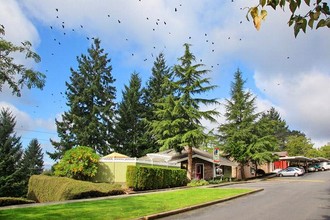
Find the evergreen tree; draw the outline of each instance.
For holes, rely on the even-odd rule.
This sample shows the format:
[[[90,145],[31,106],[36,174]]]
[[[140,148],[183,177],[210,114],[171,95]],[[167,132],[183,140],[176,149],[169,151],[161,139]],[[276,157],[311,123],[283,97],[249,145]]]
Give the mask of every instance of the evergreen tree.
[[[283,150],[285,145],[286,139],[288,135],[289,131],[288,127],[285,121],[281,117],[278,111],[273,107],[271,107],[268,111],[261,114],[260,122],[263,122],[268,124],[268,130],[263,130],[263,132],[269,131],[268,132],[268,134],[273,134],[277,141],[280,150]]]
[[[208,70],[198,70],[205,65],[201,64],[193,64],[196,60],[194,55],[189,51],[190,44],[184,44],[185,50],[184,55],[178,59],[180,64],[174,66],[175,82],[170,83],[170,88],[176,88],[176,93],[163,99],[162,103],[157,104],[158,108],[156,112],[157,118],[152,123],[152,131],[160,137],[159,143],[163,144],[163,147],[173,147],[180,151],[183,147],[187,147],[188,157],[188,178],[192,180],[192,147],[198,148],[204,141],[207,137],[202,126],[200,120],[203,118],[213,121],[215,121],[213,117],[218,114],[215,110],[205,111],[200,110],[200,104],[212,104],[217,103],[215,99],[209,99],[198,97],[201,95],[215,88],[215,86],[209,85],[209,78],[204,78],[204,75],[208,73]]]
[[[254,123],[258,116],[259,115],[254,113],[255,109],[255,99],[250,92],[244,90],[244,86],[245,82],[242,78],[242,73],[238,70],[234,76],[234,81],[231,86],[231,99],[226,101],[225,107],[226,109],[225,117],[226,119],[226,123],[220,125],[219,130],[224,152],[228,154],[239,163],[241,171],[241,176],[244,180],[244,165],[251,161],[252,152],[251,151],[252,146],[254,145],[258,137],[254,132],[255,130],[255,125]]]
[[[116,89],[113,85],[115,81],[111,73],[112,69],[108,55],[100,46],[100,40],[95,38],[94,43],[88,51],[88,55],[83,55],[77,58],[78,64],[78,70],[71,69],[70,83],[66,82],[67,90],[66,94],[67,98],[67,104],[70,109],[62,115],[62,121],[56,120],[57,130],[60,141],[58,142],[51,140],[56,150],[54,153],[47,152],[53,160],[59,159],[63,156],[64,152],[76,146],[81,145],[88,146],[92,148],[97,152],[102,155],[109,153],[111,144],[113,143],[114,121],[116,103],[114,104]]]
[[[43,163],[44,165],[42,149],[37,139],[32,139],[24,152],[22,162],[22,167],[23,175],[25,175],[25,184],[26,194],[27,192],[29,178],[33,175],[38,175],[42,173],[43,169]]]
[[[137,73],[133,73],[130,78],[129,85],[125,85],[125,89],[122,93],[122,100],[118,108],[118,121],[116,125],[116,138],[117,142],[116,149],[117,151],[125,154],[132,157],[139,157],[145,154],[145,152],[147,145],[144,134],[146,129],[145,128],[146,124],[144,123],[143,118],[145,114],[145,108],[142,102],[142,98],[141,79]]]
[[[143,91],[143,102],[145,106],[146,110],[145,118],[147,122],[152,122],[156,118],[155,114],[156,108],[156,104],[166,97],[172,93],[171,89],[166,82],[172,79],[172,73],[170,69],[166,64],[166,61],[163,53],[160,53],[156,60],[152,69],[152,75],[149,79],[147,83],[146,87]],[[161,146],[157,142],[155,136],[150,132],[145,132],[146,137],[148,145],[148,152],[157,152]],[[150,131],[151,127],[148,127],[147,131]]]
[[[22,173],[20,164],[22,157],[22,147],[20,137],[17,137],[15,131],[14,133],[14,128],[16,124],[15,119],[9,109],[2,109],[0,113],[0,169],[0,197],[9,197],[7,196],[18,197],[23,196],[24,192],[24,182],[21,175]]]
[[[182,137],[184,129],[184,122],[181,118],[182,111],[181,110],[182,108],[178,99],[172,94],[166,97],[162,98],[160,102],[156,103],[155,119],[150,123],[151,131],[155,136],[157,140],[157,143],[161,146],[160,149],[161,151],[169,149],[174,149],[178,152],[181,152],[183,148],[181,144]]]

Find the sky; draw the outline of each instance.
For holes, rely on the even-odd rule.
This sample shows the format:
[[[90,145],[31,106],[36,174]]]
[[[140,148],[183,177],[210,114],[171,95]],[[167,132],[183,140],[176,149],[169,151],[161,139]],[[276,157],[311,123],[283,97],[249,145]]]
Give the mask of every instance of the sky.
[[[77,57],[86,54],[93,41],[97,37],[111,60],[112,74],[116,80],[117,102],[121,101],[122,90],[128,83],[132,72],[138,72],[144,85],[151,75],[151,69],[157,55],[163,52],[168,66],[178,65],[178,58],[184,54],[184,43],[191,44],[190,50],[195,55],[197,63],[203,63],[205,69],[211,70],[208,75],[212,84],[218,87],[204,96],[219,99],[220,105],[214,106],[201,106],[202,109],[217,108],[221,114],[217,119],[218,123],[202,122],[205,126],[211,129],[226,121],[223,116],[225,100],[230,98],[230,89],[234,74],[239,69],[246,81],[245,88],[256,96],[257,112],[263,112],[274,106],[291,130],[298,130],[304,132],[317,149],[330,141],[330,31],[326,28],[315,30],[307,29],[307,34],[301,33],[295,39],[292,28],[287,23],[290,16],[289,9],[273,11],[269,8],[267,17],[258,32],[246,18],[247,7],[255,6],[259,1],[251,0],[206,0],[202,1],[192,0],[128,0],[124,1],[104,0],[47,0],[0,0],[0,24],[4,25],[6,33],[4,38],[16,44],[26,40],[32,43],[34,51],[40,55],[42,60],[37,64],[15,54],[16,61],[46,74],[46,84],[43,90],[33,89],[23,89],[21,97],[13,96],[6,85],[0,93],[0,107],[9,108],[16,118],[15,132],[20,137],[25,148],[34,137],[38,139],[43,150],[46,167],[54,163],[45,153],[55,151],[49,139],[58,140],[55,123],[68,108],[65,95],[66,87],[65,83],[70,81],[70,68],[77,70]],[[302,13],[306,13],[306,8],[301,7]]]

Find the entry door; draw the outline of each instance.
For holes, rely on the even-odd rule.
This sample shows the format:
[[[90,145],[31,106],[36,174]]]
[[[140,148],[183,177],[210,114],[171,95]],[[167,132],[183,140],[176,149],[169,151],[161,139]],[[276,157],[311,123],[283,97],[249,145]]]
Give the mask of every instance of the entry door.
[[[198,179],[204,179],[204,164],[200,164],[198,162],[195,166],[196,173],[195,174],[195,178]]]

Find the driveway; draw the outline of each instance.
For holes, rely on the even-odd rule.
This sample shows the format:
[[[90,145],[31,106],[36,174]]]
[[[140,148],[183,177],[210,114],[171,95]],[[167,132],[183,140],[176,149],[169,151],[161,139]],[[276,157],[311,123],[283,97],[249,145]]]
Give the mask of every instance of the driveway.
[[[287,220],[330,220],[330,171],[325,171],[306,174],[300,177],[278,177],[263,181],[252,183],[247,183],[228,186],[224,188],[264,188],[264,191],[244,197],[210,206],[183,213],[165,218],[171,220],[176,219],[203,220],[223,219],[240,220],[257,220],[261,219],[272,220]]]

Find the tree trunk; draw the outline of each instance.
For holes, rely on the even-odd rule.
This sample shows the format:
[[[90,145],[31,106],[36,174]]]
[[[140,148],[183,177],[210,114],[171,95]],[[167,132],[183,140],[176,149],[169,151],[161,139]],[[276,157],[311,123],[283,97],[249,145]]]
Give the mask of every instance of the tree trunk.
[[[188,157],[187,176],[189,180],[192,180],[192,165],[193,167],[192,160],[192,147],[190,146],[188,146],[187,151]]]

